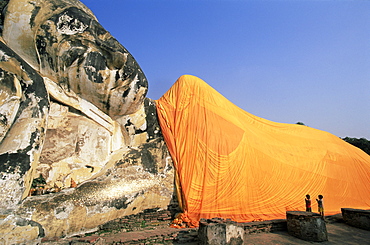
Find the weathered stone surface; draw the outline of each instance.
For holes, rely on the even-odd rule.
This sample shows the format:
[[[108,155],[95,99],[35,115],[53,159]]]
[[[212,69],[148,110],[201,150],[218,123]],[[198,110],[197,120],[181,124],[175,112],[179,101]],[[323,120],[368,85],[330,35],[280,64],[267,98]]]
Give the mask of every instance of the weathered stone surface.
[[[35,222],[28,220],[23,219],[10,215],[6,219],[1,221],[1,231],[0,244],[35,244],[41,239],[38,239],[40,234],[44,234],[42,228]]]
[[[220,219],[214,218],[216,219],[201,220],[200,225],[198,231],[198,235],[200,244],[209,245],[240,245],[244,243],[245,232],[243,226],[231,221],[227,221]]]
[[[209,245],[215,245],[217,244],[222,245],[226,244],[226,224],[222,222],[205,222],[201,220],[199,224],[199,228],[198,233],[200,244]]]
[[[174,171],[171,158],[163,139],[157,119],[155,102],[145,97],[147,90],[147,80],[132,55],[100,25],[89,9],[77,0],[11,0],[0,3],[1,12],[2,40],[0,48],[0,236],[4,244],[34,242],[43,237],[61,237],[95,230],[100,225],[117,218],[142,212],[149,209],[165,209],[173,202],[174,188]],[[41,175],[44,181],[35,191],[30,192],[33,179]],[[37,193],[42,195],[30,196],[31,193]]]
[[[42,151],[37,169],[37,173],[42,175],[47,181],[46,189],[52,188],[56,185],[61,188],[69,187],[72,179],[77,183],[87,180],[100,171],[110,159],[111,153],[117,150],[124,145],[124,139],[119,125],[116,123],[116,137],[113,137],[109,131],[92,120],[78,113],[69,112],[67,107],[51,101],[51,110],[50,110],[45,142]]]
[[[309,212],[293,211],[286,211],[287,221],[287,225],[288,233],[303,240],[318,242],[327,241],[328,239],[325,221],[322,216],[316,213]]]
[[[0,210],[13,209],[17,206],[21,199],[27,196],[33,178],[34,168],[37,166],[44,139],[46,129],[47,115],[49,104],[47,92],[42,79],[32,68],[2,42],[0,42],[0,77],[1,81],[0,116],[1,141],[0,148]]]
[[[282,219],[278,220],[257,221],[253,222],[243,223],[238,223],[228,220],[217,218],[212,219],[201,219],[199,229],[199,234],[198,238],[201,244],[243,244],[247,242],[251,234],[262,233],[266,233],[280,231],[287,231],[287,221]]]
[[[370,231],[370,210],[353,209],[349,208],[342,208],[341,210],[343,219],[346,223],[350,225],[361,229],[368,230]]]
[[[147,90],[147,81],[139,66],[129,52],[100,25],[95,17],[87,7],[77,0],[54,0],[44,1],[40,0],[34,1],[22,0],[18,1],[9,1],[4,26],[3,37],[10,47],[37,70],[59,84],[65,91],[72,91],[92,103],[111,117],[115,117],[134,113],[141,107]],[[13,31],[16,26],[18,32]]]
[[[96,178],[83,182],[75,188],[64,189],[63,191],[46,195],[29,197],[23,201],[22,206],[17,210],[17,215],[25,219],[30,219],[40,224],[43,228],[46,237],[54,237],[67,236],[72,234],[88,232],[97,228],[97,226],[116,218],[141,212],[146,209],[153,208],[166,208],[172,200],[174,171],[171,160],[168,156],[167,149],[162,139],[158,138],[149,142],[140,147],[146,149],[150,157],[153,161],[149,163],[146,160],[145,154],[135,157],[135,162],[128,156],[137,154],[137,149],[126,151],[117,151],[115,157],[120,160],[116,161],[113,166],[99,173]],[[161,154],[152,155],[148,152],[155,151],[162,151]]]

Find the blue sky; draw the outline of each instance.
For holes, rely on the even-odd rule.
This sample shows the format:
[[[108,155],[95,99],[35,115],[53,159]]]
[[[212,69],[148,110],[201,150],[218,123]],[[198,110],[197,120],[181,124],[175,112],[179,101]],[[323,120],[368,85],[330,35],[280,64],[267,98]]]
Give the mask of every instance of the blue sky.
[[[311,127],[327,131],[341,137],[345,136],[370,139],[370,1],[362,0],[345,1],[336,0],[154,0],[82,0],[92,10],[102,25],[131,52],[143,70],[149,81],[149,91],[147,97],[157,99],[167,91],[180,75],[187,74],[198,76],[204,80],[236,105],[253,114],[276,122],[293,123],[300,121]]]

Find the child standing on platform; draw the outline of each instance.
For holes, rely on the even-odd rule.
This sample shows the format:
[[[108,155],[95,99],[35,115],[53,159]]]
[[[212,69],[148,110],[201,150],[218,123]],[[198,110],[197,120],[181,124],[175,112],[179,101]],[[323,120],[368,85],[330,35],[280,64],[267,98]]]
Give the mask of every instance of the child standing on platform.
[[[318,199],[316,199],[316,200],[318,204],[318,211],[320,214],[320,215],[324,217],[324,210],[323,201],[323,197],[322,195],[318,195]]]
[[[306,212],[312,212],[311,206],[311,202],[310,195],[307,194],[305,200],[306,208]]]

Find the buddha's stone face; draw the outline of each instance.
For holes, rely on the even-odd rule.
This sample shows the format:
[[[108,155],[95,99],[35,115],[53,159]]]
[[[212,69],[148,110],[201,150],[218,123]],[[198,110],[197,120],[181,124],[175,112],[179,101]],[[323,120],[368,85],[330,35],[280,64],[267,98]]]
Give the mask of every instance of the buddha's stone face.
[[[36,34],[36,46],[39,56],[40,68],[43,75],[51,76],[59,83],[61,87],[67,91],[72,91],[94,104],[113,118],[136,112],[142,104],[147,91],[147,81],[138,64],[129,52],[114,38],[93,18],[81,10],[74,7],[71,7],[53,16],[40,25]]]

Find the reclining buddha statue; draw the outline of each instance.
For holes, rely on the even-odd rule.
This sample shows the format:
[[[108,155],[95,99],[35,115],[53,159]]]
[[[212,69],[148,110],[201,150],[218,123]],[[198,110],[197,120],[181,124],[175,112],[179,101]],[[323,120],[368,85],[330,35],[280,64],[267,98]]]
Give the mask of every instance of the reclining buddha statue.
[[[188,227],[198,226],[200,219],[218,217],[241,222],[284,218],[287,210],[304,210],[304,196],[325,195],[325,214],[339,213],[341,207],[368,209],[370,204],[370,156],[336,136],[326,132],[302,125],[277,123],[252,115],[233,104],[199,78],[189,75],[183,76],[156,102],[146,97],[148,82],[143,72],[131,54],[101,26],[91,11],[78,0],[10,0],[1,2],[0,81],[0,243],[9,244],[25,243],[47,237],[63,237],[96,230],[98,226],[111,220],[152,209],[161,210],[177,205],[181,213],[176,220],[182,219]]]
[[[132,55],[100,25],[96,18],[86,6],[75,0],[59,0],[15,1],[2,1],[2,30],[0,44],[0,72],[0,188],[0,228],[3,239],[9,244],[18,243],[42,237],[57,237],[94,230],[97,226],[115,218],[137,213],[153,208],[166,208],[172,202],[174,171],[170,155],[163,140],[156,115],[155,102],[145,97],[147,92],[148,84],[146,77]],[[35,182],[40,176],[43,181]]]

